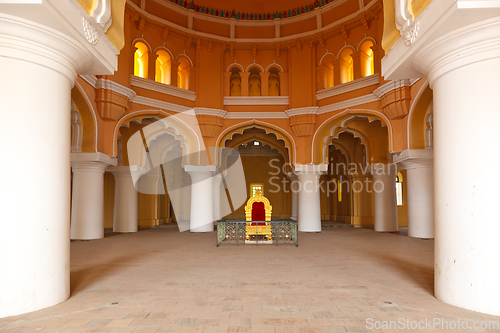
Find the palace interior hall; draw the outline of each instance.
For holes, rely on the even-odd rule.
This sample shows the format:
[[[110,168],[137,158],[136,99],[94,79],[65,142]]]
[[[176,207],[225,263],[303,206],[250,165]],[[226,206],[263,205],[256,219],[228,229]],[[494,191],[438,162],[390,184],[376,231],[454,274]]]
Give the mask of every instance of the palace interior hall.
[[[500,332],[500,223],[498,212],[500,179],[491,172],[500,162],[495,146],[500,140],[500,41],[500,2],[495,0],[278,0],[271,1],[183,0],[6,0],[0,2],[0,142],[2,183],[0,198],[0,332],[259,332],[455,332]]]

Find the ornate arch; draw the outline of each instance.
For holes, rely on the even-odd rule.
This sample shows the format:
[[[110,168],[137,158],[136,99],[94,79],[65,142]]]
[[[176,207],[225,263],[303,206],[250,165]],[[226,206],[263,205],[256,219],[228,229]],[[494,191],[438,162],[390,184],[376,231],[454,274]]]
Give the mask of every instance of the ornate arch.
[[[135,39],[134,39],[131,44],[133,46],[138,42],[140,42],[144,44],[148,47],[149,52],[152,52],[152,48],[151,46],[144,38],[140,37]]]
[[[285,130],[273,124],[253,119],[248,121],[242,122],[229,127],[220,133],[216,141],[216,146],[222,148],[227,140],[232,139],[235,134],[242,134],[245,129],[252,128],[257,128],[265,130],[267,134],[271,133],[275,135],[277,139],[283,141],[288,151],[289,161],[287,161],[291,164],[296,164],[296,145],[292,135]],[[218,161],[218,156],[216,156],[216,161]]]
[[[255,59],[254,62],[247,66],[246,70],[244,71],[248,72],[252,67],[256,67],[260,68],[262,72],[265,72],[263,67],[259,64],[255,62]]]
[[[368,41],[372,41],[373,45],[377,45],[377,43],[375,39],[371,37],[366,37],[364,38],[359,42],[357,47],[357,51],[359,51],[362,44],[364,44],[364,42]]]
[[[325,148],[330,140],[335,136],[335,132],[340,128],[346,128],[347,122],[355,117],[365,117],[369,122],[380,121],[382,127],[387,127],[389,151],[394,153],[393,146],[393,140],[392,125],[386,115],[385,115],[379,111],[367,109],[347,109],[330,117],[323,121],[314,133],[312,142],[311,153],[311,159],[312,163],[324,163],[325,159],[325,155],[328,151]]]
[[[170,129],[178,141],[183,142],[184,153],[188,155],[191,154],[196,154],[197,161],[189,161],[190,163],[195,162],[200,163],[202,157],[200,152],[205,149],[203,140],[201,140],[201,133],[198,127],[194,114],[187,112],[173,113],[162,110],[140,110],[128,114],[124,116],[116,123],[113,134],[113,156],[116,156],[116,145],[120,127],[125,126],[129,126],[130,122],[138,121],[142,123],[145,118],[152,118],[160,120],[164,123],[164,130]],[[145,140],[148,142],[160,134],[165,132],[159,131],[157,134],[153,133],[149,133]]]
[[[230,64],[227,68],[226,71],[227,72],[228,72],[232,69],[231,68],[235,67],[239,67],[241,70],[241,72],[245,72],[245,71],[244,67],[240,64],[236,62],[236,59],[235,62]]]
[[[322,63],[325,57],[329,56],[330,55],[332,56],[334,60],[337,59],[337,58],[334,53],[329,52],[328,49],[327,49],[325,53],[321,58],[319,62],[319,65],[322,65]]]
[[[276,67],[279,68],[281,73],[285,72],[284,71],[283,67],[274,61],[274,62],[270,64],[266,67],[265,72],[268,72],[272,67]]]
[[[180,57],[184,57],[188,59],[190,63],[191,67],[194,67],[194,64],[191,58],[186,54],[185,49],[184,52],[177,55],[175,58],[176,62]]]

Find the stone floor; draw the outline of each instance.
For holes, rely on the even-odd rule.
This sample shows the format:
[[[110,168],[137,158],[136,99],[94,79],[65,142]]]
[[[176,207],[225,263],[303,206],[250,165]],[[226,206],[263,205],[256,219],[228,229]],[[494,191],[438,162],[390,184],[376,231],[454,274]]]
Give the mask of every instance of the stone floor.
[[[215,234],[180,233],[174,228],[144,230],[134,234],[107,234],[104,239],[92,241],[75,241],[71,243],[71,298],[62,304],[29,314],[0,319],[0,332],[16,333],[21,332],[117,332],[121,333],[136,332],[301,332],[305,333],[358,332],[396,332],[395,324],[409,332],[456,332],[442,324],[414,329],[422,321],[445,320],[450,328],[459,320],[461,326],[465,320],[470,327],[465,332],[499,332],[500,329],[473,330],[472,325],[477,321],[489,321],[500,322],[500,317],[488,316],[444,304],[433,297],[433,241],[414,239],[398,234],[380,234],[368,229],[333,227],[325,227],[323,233],[299,234],[300,247],[264,245],[228,246],[215,247]],[[398,321],[389,329],[375,329],[385,322]]]

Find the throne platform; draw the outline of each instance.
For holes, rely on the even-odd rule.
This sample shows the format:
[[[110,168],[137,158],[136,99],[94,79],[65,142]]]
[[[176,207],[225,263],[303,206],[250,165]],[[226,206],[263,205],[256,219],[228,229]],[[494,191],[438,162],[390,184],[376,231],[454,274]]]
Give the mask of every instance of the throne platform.
[[[248,200],[245,209],[245,220],[227,220],[217,221],[217,247],[221,244],[233,244],[237,245],[242,244],[290,244],[298,246],[297,221],[289,220],[271,220],[272,210],[272,206],[267,198],[263,196],[261,190],[259,189],[255,191],[255,195]]]

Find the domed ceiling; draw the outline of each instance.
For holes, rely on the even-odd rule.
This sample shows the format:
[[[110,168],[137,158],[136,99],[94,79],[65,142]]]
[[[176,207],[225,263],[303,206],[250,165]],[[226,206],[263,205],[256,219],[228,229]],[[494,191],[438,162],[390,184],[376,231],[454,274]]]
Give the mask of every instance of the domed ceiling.
[[[263,0],[252,1],[219,0],[197,0],[193,3],[202,6],[232,11],[233,9],[237,12],[261,13],[276,12],[276,11],[281,12],[290,10],[293,8],[309,5],[314,3],[314,0],[274,0],[262,1]]]

